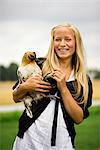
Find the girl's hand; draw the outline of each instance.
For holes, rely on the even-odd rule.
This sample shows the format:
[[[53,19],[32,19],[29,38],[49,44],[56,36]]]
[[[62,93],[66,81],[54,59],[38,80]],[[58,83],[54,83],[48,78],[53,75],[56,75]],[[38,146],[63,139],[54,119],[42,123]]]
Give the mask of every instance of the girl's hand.
[[[43,81],[43,77],[39,75],[33,77],[32,76],[26,80],[27,81],[23,83],[23,85],[27,92],[32,91],[45,92],[49,92],[52,87],[51,88],[50,83]]]
[[[66,79],[66,74],[61,70],[59,69],[57,69],[53,71],[53,77],[57,82],[57,86],[60,91],[62,91],[66,86],[66,82],[65,77]]]

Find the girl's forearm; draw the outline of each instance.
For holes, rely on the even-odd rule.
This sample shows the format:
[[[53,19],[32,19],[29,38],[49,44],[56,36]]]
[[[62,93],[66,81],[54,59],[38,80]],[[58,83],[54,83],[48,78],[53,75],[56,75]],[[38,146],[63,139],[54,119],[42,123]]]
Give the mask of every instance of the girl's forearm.
[[[61,93],[62,99],[66,110],[71,117],[74,121],[74,122],[78,124],[82,122],[83,118],[83,112],[82,108],[78,105],[72,96],[70,92],[67,87],[65,88],[64,89]]]
[[[27,91],[24,86],[24,83],[23,83],[19,85],[14,89],[13,94],[13,99],[17,104],[17,102],[21,102],[25,95],[26,95]]]

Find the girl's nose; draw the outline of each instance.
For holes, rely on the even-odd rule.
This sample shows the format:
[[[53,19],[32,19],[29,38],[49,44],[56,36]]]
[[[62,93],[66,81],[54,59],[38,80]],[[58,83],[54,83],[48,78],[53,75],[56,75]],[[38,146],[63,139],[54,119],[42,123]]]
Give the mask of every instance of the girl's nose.
[[[60,43],[61,46],[65,46],[66,44],[66,42],[63,38]]]

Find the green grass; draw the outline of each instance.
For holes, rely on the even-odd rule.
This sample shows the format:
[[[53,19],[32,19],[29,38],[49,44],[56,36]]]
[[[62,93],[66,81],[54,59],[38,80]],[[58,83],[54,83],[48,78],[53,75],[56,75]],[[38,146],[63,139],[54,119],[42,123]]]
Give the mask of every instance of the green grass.
[[[100,150],[100,106],[98,106],[90,108],[90,117],[86,119],[79,125],[77,125],[75,126],[76,130],[77,133],[75,142],[76,148],[76,150]],[[18,129],[18,120],[21,114],[21,112],[10,112],[8,113],[0,113],[0,150],[10,150],[12,149],[12,145],[16,136]]]
[[[76,125],[76,130],[77,134],[76,139],[76,150],[100,150],[100,106],[96,107],[94,107],[90,108],[90,116],[86,119],[79,125]]]
[[[7,113],[0,113],[0,150],[11,150],[13,141],[14,141],[16,135],[18,130],[18,121],[19,117],[21,114],[21,112],[11,112]]]

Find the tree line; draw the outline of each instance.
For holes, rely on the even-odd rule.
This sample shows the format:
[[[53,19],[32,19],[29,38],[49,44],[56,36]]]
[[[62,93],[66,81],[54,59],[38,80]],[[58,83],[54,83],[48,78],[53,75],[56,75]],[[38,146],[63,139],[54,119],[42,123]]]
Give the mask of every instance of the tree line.
[[[14,63],[12,63],[7,67],[6,67],[2,65],[0,65],[0,81],[9,81],[7,80],[12,81],[16,81],[18,79],[17,74],[18,64]]]
[[[11,81],[15,81],[18,80],[17,71],[19,65],[13,62],[7,67],[6,67],[2,65],[0,65],[0,81],[9,81],[7,80]],[[96,69],[89,69],[88,72],[91,78],[94,79],[100,79],[100,70]]]

